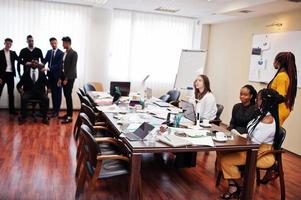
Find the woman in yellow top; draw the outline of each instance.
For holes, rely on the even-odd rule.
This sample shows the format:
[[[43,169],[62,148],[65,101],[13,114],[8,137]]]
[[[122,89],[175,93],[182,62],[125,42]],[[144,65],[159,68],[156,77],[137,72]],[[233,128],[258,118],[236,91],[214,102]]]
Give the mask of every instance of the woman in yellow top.
[[[273,79],[272,79],[268,85],[268,89],[269,88],[276,90],[281,96],[285,97],[285,102],[279,105],[279,118],[280,126],[282,126],[284,122],[287,118],[292,110],[295,102],[295,100],[297,89],[297,73],[294,54],[290,52],[279,52],[275,58],[274,63],[274,67],[278,70],[276,74]]]

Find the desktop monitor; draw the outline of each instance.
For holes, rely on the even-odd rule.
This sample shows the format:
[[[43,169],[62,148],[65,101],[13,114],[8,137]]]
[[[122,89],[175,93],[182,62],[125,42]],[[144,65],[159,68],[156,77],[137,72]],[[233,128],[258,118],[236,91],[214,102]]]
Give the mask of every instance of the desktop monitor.
[[[121,93],[121,96],[129,96],[130,90],[130,82],[123,82],[111,81],[110,86],[110,93],[113,97],[114,95],[114,90],[117,86],[118,87]]]

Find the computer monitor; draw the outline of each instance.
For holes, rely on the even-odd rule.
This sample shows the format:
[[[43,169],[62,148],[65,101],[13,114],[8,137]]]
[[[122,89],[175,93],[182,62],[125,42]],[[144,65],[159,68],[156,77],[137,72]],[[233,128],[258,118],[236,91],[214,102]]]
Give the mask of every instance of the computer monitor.
[[[110,84],[110,93],[113,97],[114,95],[114,91],[115,87],[118,87],[121,93],[121,96],[129,96],[130,90],[130,84],[131,86],[130,82],[123,82],[111,81]]]

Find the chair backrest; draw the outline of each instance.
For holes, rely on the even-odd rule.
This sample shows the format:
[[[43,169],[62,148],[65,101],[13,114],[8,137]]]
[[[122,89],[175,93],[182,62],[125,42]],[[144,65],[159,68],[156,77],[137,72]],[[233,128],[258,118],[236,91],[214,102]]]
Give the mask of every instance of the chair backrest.
[[[95,87],[91,84],[89,83],[85,84],[84,85],[84,89],[85,93],[89,92],[90,91],[96,91]]]
[[[95,124],[96,118],[95,112],[93,110],[90,106],[84,103],[82,103],[81,106],[84,113],[88,116],[89,120],[92,124]]]
[[[217,108],[216,118],[214,119],[219,120],[220,120],[220,117],[224,109],[224,106],[220,104],[216,104]]]
[[[78,91],[76,92],[79,98],[81,104],[82,104],[84,100],[83,99],[83,95],[81,94],[82,93]]]
[[[79,93],[80,92],[82,96],[86,96],[86,94],[84,90],[82,88],[78,88]]]
[[[88,171],[90,175],[93,175],[95,167],[96,167],[97,163],[97,157],[101,152],[100,148],[95,139],[91,133],[93,131],[86,125],[84,123],[81,127],[81,134],[83,135],[84,139],[84,144],[86,148],[84,148],[85,154],[87,155],[87,159],[86,166]]]
[[[170,96],[171,95],[166,94],[162,96],[158,99],[160,99],[165,102],[167,102],[169,100]]]
[[[169,97],[168,102],[174,101],[178,101],[181,93],[179,92],[181,91],[175,90],[171,90],[166,93],[171,97]]]
[[[273,148],[276,150],[280,150],[285,139],[286,135],[286,131],[285,129],[281,127],[279,130],[279,133],[277,139],[276,137],[274,141]]]
[[[90,82],[91,86],[92,84],[96,90],[97,91],[102,91],[100,92],[104,91],[104,88],[102,83],[98,82]]]
[[[93,106],[91,102],[87,96],[83,96],[83,100],[82,98],[83,102],[83,103],[87,104],[86,105],[91,107],[92,109],[93,107]]]
[[[90,128],[91,132],[92,135],[96,135],[95,128],[94,130],[93,125],[89,118],[87,114],[83,112],[81,112],[79,116],[82,122],[82,124],[84,124],[88,126]]]

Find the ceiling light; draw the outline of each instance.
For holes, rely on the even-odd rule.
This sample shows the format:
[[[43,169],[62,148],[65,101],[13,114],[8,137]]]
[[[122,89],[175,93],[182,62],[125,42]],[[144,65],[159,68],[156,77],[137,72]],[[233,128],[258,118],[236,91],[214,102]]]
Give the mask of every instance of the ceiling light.
[[[248,10],[241,10],[238,12],[242,13],[246,13],[245,14],[253,12],[254,11]]]
[[[175,13],[179,11],[179,9],[171,8],[167,8],[159,7],[155,9],[156,11],[163,12]]]
[[[107,0],[82,0],[86,3],[93,4],[102,4],[103,5],[107,3],[109,1]]]

